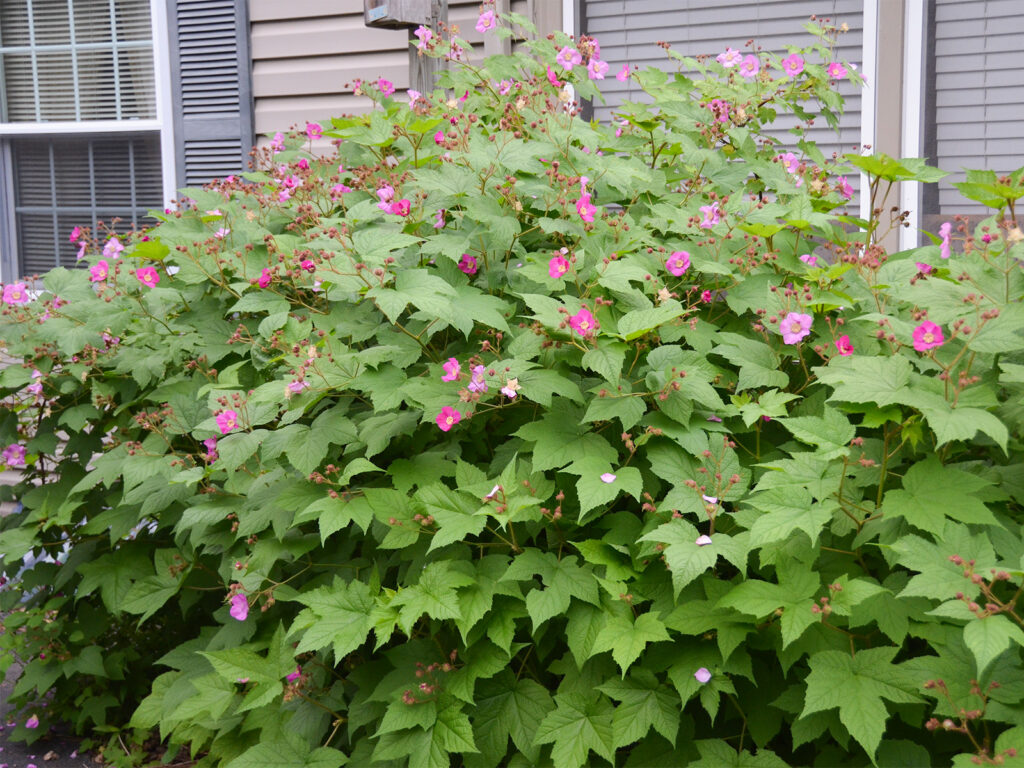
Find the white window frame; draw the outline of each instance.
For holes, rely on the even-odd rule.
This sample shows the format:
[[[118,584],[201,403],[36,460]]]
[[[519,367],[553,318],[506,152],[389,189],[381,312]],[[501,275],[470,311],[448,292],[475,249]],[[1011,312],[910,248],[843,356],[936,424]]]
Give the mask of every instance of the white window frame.
[[[924,81],[925,0],[906,0],[904,23],[903,101],[901,153],[903,157],[920,157],[923,151],[922,132]],[[902,210],[909,212],[908,222],[910,226],[900,228],[900,250],[907,250],[917,246],[920,238],[920,221],[919,214],[922,197],[922,186],[920,182],[902,182],[900,206]]]
[[[124,133],[159,133],[163,203],[166,208],[176,196],[175,159],[175,145],[173,129],[172,98],[170,77],[169,0],[149,0],[150,7],[156,114],[155,119],[145,119],[0,123],[0,138],[66,136],[70,135],[93,136],[109,136]],[[5,237],[0,237],[0,280],[7,282],[18,279],[20,275],[8,274],[18,263],[17,252],[7,252],[16,245],[12,231]],[[6,198],[8,210],[0,211],[0,221],[13,223],[13,180],[9,172],[0,181],[7,193],[0,198]],[[0,141],[0,150],[6,153],[6,168],[11,169],[9,145]]]

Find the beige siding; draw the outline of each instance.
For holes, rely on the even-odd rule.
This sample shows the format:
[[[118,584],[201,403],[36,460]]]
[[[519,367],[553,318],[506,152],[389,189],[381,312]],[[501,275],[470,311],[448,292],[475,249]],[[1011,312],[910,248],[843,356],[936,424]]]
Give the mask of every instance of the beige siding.
[[[249,0],[256,132],[265,135],[294,125],[339,115],[363,112],[372,104],[367,98],[354,96],[352,82],[356,79],[370,81],[383,77],[393,82],[398,90],[409,88],[408,37],[406,30],[369,29],[363,25],[362,0],[300,0],[290,3],[277,0]],[[474,28],[479,8],[479,0],[450,0],[449,22],[459,26],[461,36],[482,50],[482,37]],[[528,15],[528,4],[553,2],[554,0],[512,0],[512,11]]]

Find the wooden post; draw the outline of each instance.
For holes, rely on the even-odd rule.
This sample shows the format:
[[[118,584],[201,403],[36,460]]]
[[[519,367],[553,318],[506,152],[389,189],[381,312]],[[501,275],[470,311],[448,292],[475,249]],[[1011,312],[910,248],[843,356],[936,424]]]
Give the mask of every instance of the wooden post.
[[[561,4],[555,0],[527,0],[527,15],[535,26],[541,39],[552,32],[561,28],[562,24],[561,11]]]
[[[500,55],[511,55],[511,36],[500,40],[495,34],[485,34],[484,39],[484,50],[485,56]],[[495,11],[500,14],[506,14],[510,12],[511,8],[511,0],[496,0],[495,5]]]
[[[415,45],[420,41],[413,34],[414,30],[410,27],[409,34],[409,57],[410,87],[424,94],[430,94],[436,87],[437,74],[445,67],[445,60],[422,55]],[[440,22],[448,23],[448,0],[433,0],[431,7],[431,29],[437,34]]]

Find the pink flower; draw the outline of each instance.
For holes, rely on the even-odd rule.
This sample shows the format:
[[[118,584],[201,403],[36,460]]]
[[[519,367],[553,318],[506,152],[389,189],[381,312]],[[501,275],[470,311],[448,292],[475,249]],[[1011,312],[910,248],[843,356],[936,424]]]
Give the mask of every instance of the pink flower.
[[[609,484],[615,481],[617,476],[614,474],[606,472],[600,475],[600,480],[605,483]]]
[[[435,215],[435,221],[432,228],[438,229],[442,229],[445,225],[445,217],[446,209],[439,209]]]
[[[307,123],[306,133],[309,139],[312,140],[317,139],[322,137],[322,126],[315,122]]]
[[[377,88],[381,91],[382,96],[387,97],[395,93],[395,87],[392,82],[380,77],[377,82]]]
[[[376,194],[381,202],[389,202],[393,199],[395,192],[394,188],[390,184],[385,184],[378,188]]]
[[[584,193],[576,203],[576,207],[579,215],[583,221],[589,223],[593,222],[597,209],[591,202],[591,197],[589,193]]]
[[[560,256],[555,256],[550,259],[548,267],[549,276],[556,279],[561,277],[568,272],[570,265],[568,260]]]
[[[285,677],[288,682],[293,682],[302,676],[301,667],[297,666],[294,672],[290,673]]]
[[[847,75],[847,71],[841,62],[832,62],[827,67],[827,71],[830,77],[834,79],[845,77]]]
[[[308,381],[301,379],[296,380],[292,380],[287,386],[287,390],[289,394],[299,394],[306,389],[312,387]]]
[[[704,217],[699,226],[705,229],[710,229],[721,221],[721,214],[718,202],[715,202],[710,205],[699,207]]]
[[[915,265],[919,271],[921,273],[925,275],[931,274],[934,270],[932,266],[928,264],[920,262],[915,262]]]
[[[87,241],[83,239],[79,244],[79,249],[76,255],[76,260],[81,260],[84,256],[88,245]]]
[[[461,371],[461,367],[458,361],[455,357],[450,357],[442,366],[442,367],[446,374],[440,379],[446,382],[450,382],[458,379]]]
[[[571,71],[574,66],[582,63],[582,56],[576,49],[569,46],[564,46],[556,57],[556,62],[562,66],[564,70]]]
[[[313,261],[308,259],[300,262],[300,268],[308,272],[314,272],[316,268]]]
[[[37,716],[33,714],[33,715],[28,718],[25,723],[25,727],[29,729],[35,729],[39,726],[40,722]]]
[[[681,276],[688,270],[691,265],[689,252],[684,251],[674,251],[666,261],[666,269],[673,275],[677,277]]]
[[[616,75],[616,79],[621,82],[625,82],[629,77],[630,72],[628,64],[623,64],[622,68]]]
[[[701,535],[695,540],[696,546],[704,546],[712,544],[712,538],[706,534],[705,535]]]
[[[557,88],[561,86],[560,82],[557,78],[556,73],[549,67],[547,67],[547,77],[551,85]]]
[[[81,234],[81,229],[79,226],[75,226],[71,231],[69,239],[69,242],[74,242],[80,238]]]
[[[786,153],[779,155],[777,159],[781,161],[786,171],[793,174],[798,173],[800,163],[799,159],[793,152],[786,152]]]
[[[848,335],[843,335],[834,342],[837,350],[840,356],[851,356],[854,352],[854,347]]]
[[[727,47],[726,51],[718,55],[716,59],[721,65],[727,68],[731,68],[741,63],[743,57],[741,53],[737,50]]]
[[[424,50],[433,37],[433,31],[422,25],[420,25],[414,32],[414,34],[419,40],[416,47],[420,50]]]
[[[951,243],[950,239],[951,227],[952,226],[950,222],[945,222],[939,226],[939,234],[942,239],[940,246],[940,252],[941,258],[946,259],[950,258],[950,251]]]
[[[249,612],[249,606],[248,601],[245,595],[237,592],[230,600],[231,607],[229,612],[232,617],[239,621],[245,621]]]
[[[760,63],[758,57],[752,54],[749,54],[743,58],[742,62],[739,66],[739,71],[742,76],[749,79],[756,76],[760,69]]]
[[[434,138],[435,144],[440,145],[444,143],[445,139],[445,135],[443,130],[439,130],[435,133]]]
[[[510,92],[513,85],[513,82],[509,80],[502,80],[499,84],[498,91],[499,95],[506,95]]]
[[[571,328],[577,333],[582,336],[589,336],[597,329],[597,323],[596,319],[586,307],[580,309],[578,313],[570,317],[568,321]]]
[[[502,489],[502,487],[500,484],[496,484],[491,490],[483,499],[487,500],[493,499]]]
[[[297,167],[303,170],[309,170],[309,163],[307,159],[303,157],[297,161]]]
[[[37,380],[42,378],[42,374],[39,370],[34,369],[31,375],[32,383],[26,387],[26,392],[35,396],[42,395],[43,387],[42,381]]]
[[[109,263],[105,260],[101,260],[89,268],[90,272],[90,281],[97,282],[105,280],[109,273]]]
[[[468,254],[464,254],[458,264],[458,269],[468,275],[474,275],[478,270],[477,260]]]
[[[444,406],[435,419],[438,427],[444,432],[448,432],[454,425],[458,424],[462,417],[461,413],[450,406]]]
[[[160,282],[160,275],[154,267],[144,267],[137,270],[135,274],[140,283],[148,287],[153,287]]]
[[[596,58],[591,58],[587,66],[588,75],[591,80],[603,80],[609,70],[609,64],[605,62],[601,61]]]
[[[730,106],[728,102],[716,98],[707,103],[707,108],[712,112],[717,122],[728,122],[729,118],[729,112]]]
[[[401,216],[408,216],[411,209],[411,202],[407,199],[401,199],[391,204],[391,208],[389,213]]]
[[[837,178],[836,186],[840,193],[846,200],[850,200],[852,198],[854,191],[852,187],[848,182],[847,177],[841,176]]]
[[[291,198],[291,193],[289,189],[283,189],[278,191],[278,199],[281,204],[287,201]]]
[[[810,254],[804,254],[799,256],[799,260],[804,263],[811,267],[817,267],[817,256]]]
[[[787,76],[794,77],[802,73],[804,66],[804,59],[798,54],[794,53],[782,60],[782,66]]]
[[[484,377],[485,369],[484,365],[477,365],[472,370],[472,375],[471,380],[467,387],[468,390],[475,393],[482,393],[488,391],[488,386]]]
[[[707,421],[717,423],[722,423],[723,419],[722,418],[717,416],[718,415],[712,415],[708,417],[707,416]]]
[[[495,28],[497,25],[496,15],[494,10],[487,10],[480,14],[475,27],[476,31],[480,33],[485,33],[490,30]]]
[[[913,331],[913,345],[915,350],[922,352],[943,345],[944,341],[944,336],[941,327],[936,324],[929,321],[925,321]]]
[[[271,149],[272,149],[276,152],[282,151],[285,147],[284,140],[284,136],[282,132],[276,132],[274,137],[270,144]]]
[[[272,274],[270,268],[265,268],[261,270],[261,274],[257,281],[260,288],[267,288],[270,284],[272,280]]]
[[[712,300],[712,292],[709,290],[704,290],[701,294],[700,299],[702,303],[710,303]]]
[[[236,411],[229,409],[222,412],[216,416],[216,423],[222,434],[228,434],[238,426],[238,415]]]
[[[216,449],[217,443],[217,439],[214,437],[204,439],[203,444],[206,449],[206,460],[211,463],[217,460],[219,454]]]
[[[789,344],[797,344],[804,338],[809,335],[813,319],[811,315],[791,312],[781,321],[781,329],[784,343]]]
[[[25,466],[26,456],[26,450],[24,446],[15,443],[7,446],[0,455],[7,466],[12,467],[21,467]]]
[[[332,199],[333,198],[339,197],[344,194],[352,191],[351,188],[344,184],[340,183],[333,186],[331,192]]]
[[[220,239],[225,239],[231,230],[228,228],[221,227],[214,235],[215,238]]]
[[[115,234],[108,240],[104,247],[102,255],[106,258],[118,258],[124,248]]]
[[[713,506],[718,504],[718,498],[702,494],[702,499],[708,504]]]
[[[520,387],[517,378],[509,378],[506,383],[501,389],[500,392],[511,400],[513,400],[517,397],[517,393]]]
[[[701,667],[694,674],[695,679],[701,684],[705,684],[711,680],[712,674],[707,668]]]

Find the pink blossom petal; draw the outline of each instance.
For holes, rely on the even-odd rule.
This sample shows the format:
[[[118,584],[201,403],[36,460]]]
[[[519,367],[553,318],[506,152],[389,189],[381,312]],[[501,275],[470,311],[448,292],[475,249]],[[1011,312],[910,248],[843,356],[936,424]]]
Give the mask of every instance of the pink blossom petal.
[[[603,473],[600,477],[603,483],[609,484],[615,481],[617,476],[611,473]]]

